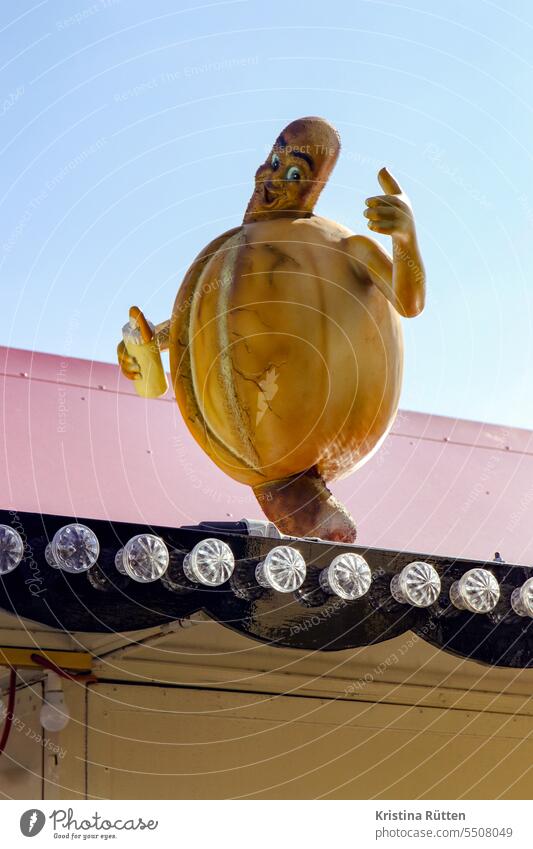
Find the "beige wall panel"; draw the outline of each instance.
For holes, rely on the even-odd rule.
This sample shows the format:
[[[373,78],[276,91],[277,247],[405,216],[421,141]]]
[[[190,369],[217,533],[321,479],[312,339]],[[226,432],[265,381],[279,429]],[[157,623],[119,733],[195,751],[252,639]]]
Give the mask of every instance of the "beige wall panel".
[[[33,688],[26,688],[18,690],[16,699],[15,716],[6,750],[0,759],[0,798],[9,799],[42,799],[43,754],[42,731],[39,721],[39,712],[41,705],[41,685],[37,684]],[[7,705],[7,695],[2,701]],[[0,728],[3,722],[0,718]]]
[[[532,718],[505,715],[305,698],[271,697],[249,694],[152,687],[98,685],[89,694],[88,779],[89,796],[109,798],[304,798],[495,798],[532,798],[533,742],[526,738],[533,733]]]
[[[350,694],[364,700],[414,704],[422,701],[429,706],[533,714],[533,669],[516,669],[485,666],[450,654],[430,646],[411,632],[373,646],[341,652],[306,652],[263,645],[208,620],[198,626],[168,635],[151,646],[130,645],[123,655],[116,654],[95,663],[95,673],[105,678],[126,679],[133,683],[154,682],[192,686],[227,687],[237,691],[258,690],[280,693],[287,692],[327,697],[340,697]]]

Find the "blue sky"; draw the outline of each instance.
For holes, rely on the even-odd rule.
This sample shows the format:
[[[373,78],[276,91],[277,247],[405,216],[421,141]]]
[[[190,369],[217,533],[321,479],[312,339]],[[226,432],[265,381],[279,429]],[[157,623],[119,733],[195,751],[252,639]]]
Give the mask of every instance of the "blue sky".
[[[0,13],[1,76],[0,281],[2,300],[0,344],[112,362],[129,305],[137,301],[154,322],[168,317],[181,277],[198,251],[214,236],[240,222],[251,189],[254,171],[279,130],[290,120],[308,114],[324,115],[338,127],[344,145],[340,160],[316,211],[365,233],[364,198],[377,192],[376,172],[386,164],[411,196],[428,275],[428,304],[422,317],[404,322],[406,352],[403,408],[533,428],[533,169],[532,72],[533,6],[525,0],[500,0],[383,2],[376,0],[194,2],[190,0],[86,0],[35,2],[3,2]]]

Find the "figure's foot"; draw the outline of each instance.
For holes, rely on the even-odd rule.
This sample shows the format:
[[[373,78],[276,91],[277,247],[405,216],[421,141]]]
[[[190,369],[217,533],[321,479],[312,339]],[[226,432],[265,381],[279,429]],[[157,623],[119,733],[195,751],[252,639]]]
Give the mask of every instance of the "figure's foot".
[[[268,519],[274,523],[282,533],[293,536],[313,536],[338,542],[353,543],[356,538],[356,528],[354,520],[345,508],[331,493],[323,480],[314,469],[283,480],[267,483],[254,488],[254,493]]]

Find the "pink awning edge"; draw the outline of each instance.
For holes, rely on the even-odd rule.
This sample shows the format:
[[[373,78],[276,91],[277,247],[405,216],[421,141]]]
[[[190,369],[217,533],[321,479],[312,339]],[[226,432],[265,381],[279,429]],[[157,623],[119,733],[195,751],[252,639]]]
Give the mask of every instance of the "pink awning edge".
[[[204,455],[187,431],[170,391],[165,398],[147,402],[137,397],[133,385],[122,377],[116,365],[0,347],[1,422],[0,435],[0,507],[176,526],[216,518],[261,517],[261,511],[248,489],[230,480]],[[347,505],[358,523],[360,544],[364,545],[486,559],[498,549],[506,560],[533,566],[533,432],[401,410],[392,432],[377,455],[361,470],[331,487]]]

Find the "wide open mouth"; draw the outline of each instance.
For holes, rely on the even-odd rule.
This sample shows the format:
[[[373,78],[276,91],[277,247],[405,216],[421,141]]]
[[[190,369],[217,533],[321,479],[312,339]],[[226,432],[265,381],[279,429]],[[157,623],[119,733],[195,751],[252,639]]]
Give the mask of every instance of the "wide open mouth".
[[[275,192],[271,189],[268,188],[265,182],[263,191],[264,195],[265,205],[272,205],[282,197],[283,197],[283,192]]]

